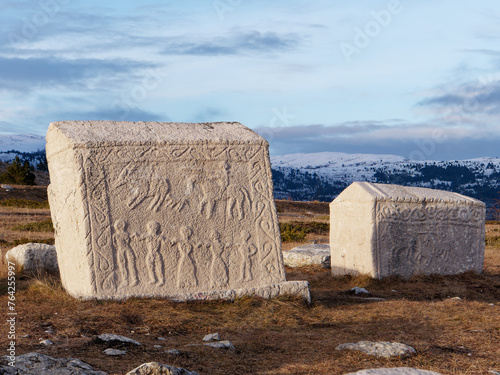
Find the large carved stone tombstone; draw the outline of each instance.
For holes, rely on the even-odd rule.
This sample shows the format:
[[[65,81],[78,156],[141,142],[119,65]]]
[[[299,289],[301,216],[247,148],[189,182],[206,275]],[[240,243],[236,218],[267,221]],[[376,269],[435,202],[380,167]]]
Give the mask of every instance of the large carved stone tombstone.
[[[50,175],[49,198],[56,235],[56,247],[62,282],[67,291],[75,297],[124,298],[132,296],[162,296],[177,300],[204,299],[230,299],[247,293],[268,297],[285,293],[300,294],[309,299],[308,282],[286,282],[281,252],[280,236],[272,190],[272,184],[267,141],[239,123],[212,123],[200,124],[141,122],[100,122],[55,122],[49,126],[46,148]]]
[[[418,274],[455,274],[469,271],[482,272],[484,260],[485,240],[485,205],[480,201],[455,193],[431,189],[359,182],[355,182],[343,191],[330,205],[330,226],[331,267],[333,275],[356,274],[368,274],[376,278],[380,278],[392,275],[407,277]]]

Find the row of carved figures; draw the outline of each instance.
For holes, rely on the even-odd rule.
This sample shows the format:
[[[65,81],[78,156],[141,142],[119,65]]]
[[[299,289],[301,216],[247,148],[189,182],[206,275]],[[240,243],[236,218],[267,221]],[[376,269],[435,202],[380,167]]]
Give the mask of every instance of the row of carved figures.
[[[145,261],[150,285],[163,286],[165,283],[165,260],[160,249],[164,246],[176,247],[180,255],[179,262],[177,268],[176,282],[179,289],[190,289],[198,286],[198,271],[193,258],[194,249],[205,247],[211,250],[212,258],[210,268],[210,288],[216,289],[226,287],[229,281],[228,268],[223,256],[224,250],[235,246],[238,250],[240,261],[240,277],[239,282],[247,282],[253,279],[252,269],[254,262],[254,257],[257,252],[256,246],[249,241],[251,237],[250,232],[244,231],[240,234],[239,243],[235,244],[222,244],[220,233],[215,230],[210,231],[210,243],[197,242],[192,241],[193,231],[189,226],[180,226],[180,238],[168,239],[161,234],[161,225],[155,221],[148,221],[146,234],[129,233],[127,221],[117,220],[114,224],[113,244],[116,250],[116,258],[119,274],[119,288],[134,286],[140,283],[137,261],[137,257],[145,255]],[[140,254],[134,250],[132,244],[136,241],[144,241],[144,245],[138,247],[147,249],[147,254]]]

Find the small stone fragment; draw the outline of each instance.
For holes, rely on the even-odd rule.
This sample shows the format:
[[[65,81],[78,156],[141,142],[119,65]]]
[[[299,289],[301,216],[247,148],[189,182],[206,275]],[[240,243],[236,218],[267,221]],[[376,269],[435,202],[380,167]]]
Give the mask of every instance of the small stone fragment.
[[[32,352],[16,356],[15,367],[0,366],[0,374],[25,375],[31,374],[36,375],[54,374],[61,375],[109,375],[105,372],[96,370],[89,364],[78,359],[72,358],[55,358],[42,354]]]
[[[154,345],[154,348],[162,348],[162,345]]]
[[[430,371],[403,367],[405,368],[386,368],[372,369],[362,370],[355,373],[350,373],[345,375],[441,375],[438,373]]]
[[[235,348],[232,343],[228,340],[223,340],[225,341],[212,342],[204,344],[204,345],[209,346],[215,348],[226,349],[235,350]]]
[[[97,335],[97,340],[109,343],[125,343],[137,345],[141,345],[140,343],[134,340],[124,336],[112,334],[102,334],[98,336]]]
[[[218,341],[220,340],[220,336],[219,333],[215,333],[213,334],[208,334],[204,336],[203,341],[205,342]]]
[[[415,349],[407,345],[401,343],[381,342],[362,341],[355,343],[348,343],[337,346],[336,350],[353,350],[360,351],[366,354],[375,356],[380,357],[388,358],[397,356],[402,357],[410,356],[416,353]]]
[[[125,375],[198,375],[198,373],[187,370],[183,368],[177,368],[172,366],[166,365],[156,362],[152,362],[148,363],[145,363],[130,371]]]
[[[372,294],[365,289],[365,288],[358,287],[354,287],[349,290],[352,292],[356,295],[364,294],[366,295],[370,295]]]
[[[54,342],[50,341],[52,340],[46,339],[41,341],[40,340],[40,344],[47,346],[55,345],[54,344]]]
[[[123,350],[114,349],[110,348],[107,349],[103,351],[106,355],[113,356],[125,355],[127,352]]]
[[[180,351],[176,349],[169,349],[171,350],[166,350],[165,353],[172,355],[180,355]]]

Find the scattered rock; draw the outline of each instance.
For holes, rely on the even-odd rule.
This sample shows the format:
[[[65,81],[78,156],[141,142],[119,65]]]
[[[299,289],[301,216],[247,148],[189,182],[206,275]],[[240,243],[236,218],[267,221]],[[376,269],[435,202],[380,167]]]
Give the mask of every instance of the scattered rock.
[[[365,289],[366,288],[357,287],[353,287],[346,293],[358,295],[363,295],[367,296],[372,294]]]
[[[492,370],[489,371],[489,372],[495,375],[500,375],[500,372]]]
[[[290,267],[300,267],[312,265],[319,265],[325,268],[330,268],[330,261],[331,257],[329,245],[311,244],[299,246],[287,251],[282,252],[283,255],[284,265]]]
[[[438,373],[430,371],[411,368],[403,367],[405,368],[387,368],[371,369],[359,371],[355,373],[350,373],[345,375],[441,375]]]
[[[127,352],[123,350],[114,349],[110,348],[107,349],[103,352],[107,355],[112,356],[116,356],[125,355]]]
[[[187,370],[183,368],[178,368],[166,365],[156,362],[152,362],[148,363],[145,363],[134,369],[128,372],[126,375],[198,375],[198,373]]]
[[[0,186],[1,188],[7,190],[5,191],[9,191],[13,190],[13,187],[9,185],[5,184],[1,184]]]
[[[410,356],[416,353],[415,349],[407,345],[401,343],[381,342],[361,341],[356,343],[348,343],[337,346],[336,350],[353,350],[360,351],[366,354],[375,356],[388,358],[397,356],[402,357]]]
[[[164,340],[168,340],[167,339],[163,337],[159,337],[156,339],[164,341]]]
[[[72,358],[60,358],[56,359],[46,355],[34,352],[16,356],[15,367],[0,366],[0,373],[20,375],[51,375],[55,374],[60,375],[109,375],[105,372],[96,370],[90,365],[78,359]]]
[[[228,340],[223,340],[225,341],[212,342],[204,344],[204,345],[209,346],[215,348],[228,349],[235,350],[235,348],[232,343]]]
[[[5,258],[7,262],[13,262],[18,266],[22,267],[24,271],[30,272],[41,271],[45,271],[55,273],[59,272],[55,246],[46,244],[36,243],[29,243],[17,246],[11,249],[6,253]]]
[[[41,344],[47,346],[55,345],[54,344],[54,342],[50,341],[52,340],[46,339],[45,340],[41,340],[40,343]]]
[[[140,346],[141,344],[138,342],[134,340],[124,336],[112,334],[102,334],[98,336],[97,337],[97,341],[100,341],[113,344],[122,343],[132,344]]]
[[[154,348],[162,348],[162,345],[154,345]]]
[[[166,354],[175,355],[179,355],[181,354],[179,350],[175,349],[169,349],[171,350],[166,350],[165,352]]]
[[[218,341],[220,340],[220,336],[219,333],[215,333],[213,334],[208,334],[204,336],[203,341],[205,342]]]

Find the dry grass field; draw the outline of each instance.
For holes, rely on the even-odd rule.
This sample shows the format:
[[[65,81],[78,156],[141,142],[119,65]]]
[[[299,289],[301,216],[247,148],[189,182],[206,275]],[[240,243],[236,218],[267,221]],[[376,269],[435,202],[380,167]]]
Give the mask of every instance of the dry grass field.
[[[484,273],[452,276],[415,277],[409,280],[394,278],[376,281],[366,277],[332,277],[328,270],[318,268],[286,269],[289,280],[307,280],[311,283],[312,305],[295,298],[280,298],[269,300],[245,298],[232,302],[173,303],[162,299],[132,299],[124,301],[80,301],[66,295],[56,275],[17,275],[16,309],[17,313],[17,354],[35,351],[55,357],[77,357],[110,374],[122,374],[145,362],[155,361],[185,368],[204,374],[342,374],[368,368],[391,367],[412,367],[436,371],[444,375],[453,374],[491,375],[490,370],[500,371],[500,223],[487,223],[487,243]],[[32,202],[46,199],[42,191],[18,187],[15,198],[25,200],[15,203],[24,207],[0,206],[0,243],[2,254],[16,243],[28,241],[49,241],[54,237],[46,221],[50,218],[49,210]],[[328,233],[322,224],[328,224],[328,205],[322,203],[277,201],[281,225],[292,223],[292,233],[305,231],[304,242],[285,242],[283,248],[287,250],[298,244],[315,240],[320,243],[328,243]],[[335,349],[337,345],[361,340],[402,342],[416,348],[417,354],[410,358],[380,359],[354,352],[340,352]],[[120,357],[108,357],[102,351],[108,347],[95,341],[95,336],[103,333],[120,334],[140,341],[141,347],[125,347],[127,354]],[[234,344],[236,351],[216,349],[200,345],[205,334],[215,332]],[[355,286],[363,287],[384,301],[368,301],[345,292]],[[2,263],[0,275],[0,305],[7,311],[6,265]],[[7,324],[5,320],[2,324],[1,346],[7,351]],[[39,343],[40,339],[48,339],[56,344],[47,348]],[[0,195],[0,203],[13,198],[12,191],[8,196]],[[175,348],[180,351],[179,355],[166,354],[166,350]]]

